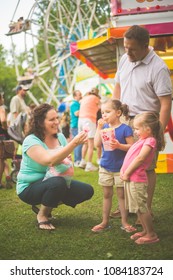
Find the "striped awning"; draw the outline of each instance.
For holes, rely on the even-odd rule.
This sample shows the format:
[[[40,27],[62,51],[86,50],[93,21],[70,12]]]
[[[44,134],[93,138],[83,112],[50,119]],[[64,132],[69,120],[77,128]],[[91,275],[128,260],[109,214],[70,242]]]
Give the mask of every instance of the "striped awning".
[[[92,69],[104,79],[110,78],[114,78],[117,68],[117,51],[121,39],[122,42],[124,32],[130,27],[128,26],[124,27],[108,28],[106,36],[102,36],[98,38],[89,39],[71,43],[70,48],[71,54],[84,63]],[[156,38],[162,38],[159,40],[157,40],[157,47],[156,52],[163,58],[170,69],[173,70],[173,35],[173,22],[168,22],[170,23],[152,24],[142,25],[149,31],[151,39],[151,45],[154,46],[156,45]]]

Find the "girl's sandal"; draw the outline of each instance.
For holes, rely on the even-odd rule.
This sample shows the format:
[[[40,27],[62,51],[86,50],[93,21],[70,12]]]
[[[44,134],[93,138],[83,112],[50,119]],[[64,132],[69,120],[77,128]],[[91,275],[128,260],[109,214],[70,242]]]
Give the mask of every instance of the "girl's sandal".
[[[94,226],[91,230],[92,232],[97,233],[102,232],[111,228],[111,226],[108,226],[104,227],[100,225],[98,225]]]
[[[124,231],[128,233],[130,233],[136,231],[137,229],[131,225],[125,227],[123,226],[119,227]]]
[[[142,232],[138,232],[130,236],[131,241],[132,240],[136,240],[144,235]]]

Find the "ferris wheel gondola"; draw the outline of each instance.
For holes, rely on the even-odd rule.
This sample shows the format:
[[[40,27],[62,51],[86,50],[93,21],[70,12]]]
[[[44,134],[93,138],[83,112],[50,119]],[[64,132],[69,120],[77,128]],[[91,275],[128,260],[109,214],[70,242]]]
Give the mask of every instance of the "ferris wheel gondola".
[[[72,92],[75,82],[75,77],[74,72],[75,68],[79,66],[80,62],[76,58],[71,56],[70,51],[70,44],[75,41],[87,39],[89,32],[97,36],[98,32],[103,25],[103,14],[101,17],[97,12],[98,6],[100,1],[80,0],[51,0],[43,1],[36,0],[30,10],[25,22],[29,23],[28,27],[24,26],[17,32],[23,34],[24,48],[25,55],[24,60],[27,69],[32,69],[28,76],[28,70],[25,71],[24,75],[20,75],[20,73],[15,52],[13,54],[15,64],[17,79],[19,83],[27,83],[29,80],[31,86],[35,82],[46,96],[47,101],[51,102],[52,99],[58,103],[57,96],[61,98],[67,94]],[[108,0],[104,2],[103,13],[105,12],[105,21],[108,19],[109,3]],[[45,53],[40,53],[40,44],[44,44]],[[28,51],[28,40],[33,43],[31,47],[32,51]],[[11,32],[12,44],[14,45],[13,40],[15,33]],[[49,81],[44,78],[48,75],[50,76]],[[106,27],[102,32],[102,33],[106,32]]]

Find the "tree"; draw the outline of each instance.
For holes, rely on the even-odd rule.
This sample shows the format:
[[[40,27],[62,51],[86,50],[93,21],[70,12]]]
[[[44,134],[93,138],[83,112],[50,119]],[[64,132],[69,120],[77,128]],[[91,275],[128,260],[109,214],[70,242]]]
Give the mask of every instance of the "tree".
[[[12,98],[14,94],[13,89],[15,88],[16,84],[16,77],[15,72],[14,65],[8,65],[6,62],[6,58],[8,54],[8,52],[4,50],[4,48],[0,43],[0,86],[2,90],[4,93],[5,104],[8,108],[11,98]]]

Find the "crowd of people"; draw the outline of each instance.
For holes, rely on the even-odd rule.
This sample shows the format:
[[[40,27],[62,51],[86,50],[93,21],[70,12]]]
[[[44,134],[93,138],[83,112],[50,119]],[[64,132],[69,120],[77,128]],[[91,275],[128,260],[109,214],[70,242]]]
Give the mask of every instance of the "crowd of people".
[[[0,92],[0,141],[7,141],[11,139],[11,135],[8,132],[8,128],[12,126],[15,122],[21,113],[25,113],[29,116],[30,111],[31,111],[30,107],[26,105],[25,100],[26,93],[29,89],[25,86],[24,85],[20,85],[16,87],[16,95],[11,99],[10,106],[10,110],[8,114],[7,113],[6,108],[4,102],[4,92]],[[7,158],[1,157],[0,160],[0,188],[11,188],[13,187],[13,183],[11,179],[10,173],[11,169],[8,162]],[[13,156],[17,155],[17,150],[19,146],[17,142],[14,141],[13,145],[15,147]],[[3,177],[3,172],[5,175],[6,182],[4,185],[2,181]],[[21,131],[22,134],[25,131]]]
[[[87,172],[98,172],[98,182],[103,190],[103,201],[102,222],[91,228],[92,232],[100,232],[110,228],[109,223],[109,217],[121,217],[121,230],[133,234],[129,237],[137,244],[147,244],[159,242],[159,238],[153,227],[153,216],[152,203],[156,181],[155,169],[159,150],[164,150],[164,131],[169,120],[171,111],[172,87],[169,70],[163,61],[149,45],[150,36],[145,28],[135,25],[129,28],[124,35],[124,43],[125,53],[120,60],[116,75],[113,96],[102,103],[98,88],[93,88],[85,94],[78,90],[73,91],[73,99],[67,107],[62,99],[57,110],[51,105],[45,103],[35,107],[32,111],[25,103],[24,98],[28,89],[24,85],[19,85],[16,90],[16,95],[12,99],[10,105],[10,113],[7,119],[3,106],[3,94],[0,95],[0,139],[6,139],[7,126],[14,123],[19,113],[24,112],[29,115],[29,119],[22,147],[22,159],[16,186],[17,194],[22,201],[30,205],[37,216],[38,228],[45,230],[55,230],[54,225],[50,219],[52,210],[62,204],[73,207],[82,202],[91,199],[94,193],[94,187],[84,182],[74,180],[74,167],[83,169]],[[128,213],[137,213],[138,221],[142,227],[142,231],[138,232],[136,227],[128,223]],[[1,163],[0,172],[1,181],[3,171],[9,179],[9,173],[6,159],[0,159]],[[117,209],[111,213],[114,185],[116,187],[118,202]],[[93,154],[95,148],[98,154],[97,165],[93,165]],[[4,187],[0,180],[0,187]]]

